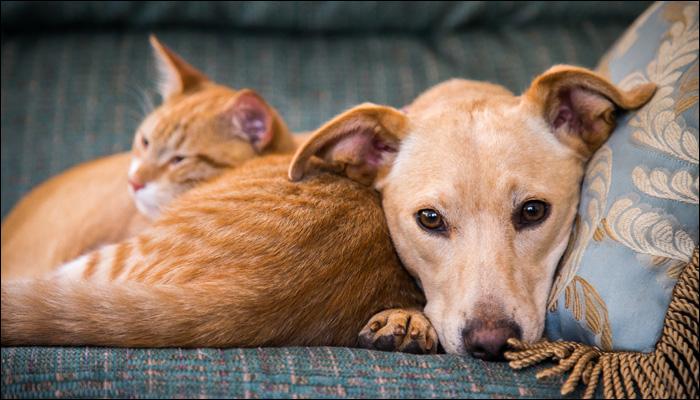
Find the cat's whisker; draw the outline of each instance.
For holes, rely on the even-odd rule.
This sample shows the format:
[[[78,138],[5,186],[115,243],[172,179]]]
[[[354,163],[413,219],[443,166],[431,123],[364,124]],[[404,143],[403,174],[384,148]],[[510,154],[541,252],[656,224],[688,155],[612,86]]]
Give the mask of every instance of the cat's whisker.
[[[132,109],[138,116],[137,120],[141,121],[156,108],[154,100],[155,94],[153,90],[145,88],[139,85],[133,84],[128,84],[127,89],[128,103]]]

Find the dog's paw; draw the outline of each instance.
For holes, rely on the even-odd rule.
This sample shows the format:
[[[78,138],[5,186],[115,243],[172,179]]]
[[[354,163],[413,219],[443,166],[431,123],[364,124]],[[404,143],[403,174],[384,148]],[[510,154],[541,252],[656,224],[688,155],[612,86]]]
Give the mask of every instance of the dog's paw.
[[[359,334],[359,344],[362,348],[386,351],[397,351],[416,354],[433,354],[437,353],[438,336],[431,323],[421,311],[400,309],[389,309],[374,315]]]

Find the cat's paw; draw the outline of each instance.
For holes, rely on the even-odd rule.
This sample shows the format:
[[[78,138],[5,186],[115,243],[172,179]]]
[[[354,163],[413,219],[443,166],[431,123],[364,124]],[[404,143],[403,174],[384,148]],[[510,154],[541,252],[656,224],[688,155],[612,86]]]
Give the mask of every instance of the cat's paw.
[[[437,350],[438,338],[437,333],[428,319],[420,310],[390,309],[380,312],[372,317],[359,334],[359,346],[363,348],[387,351],[397,351],[416,354],[435,354]]]

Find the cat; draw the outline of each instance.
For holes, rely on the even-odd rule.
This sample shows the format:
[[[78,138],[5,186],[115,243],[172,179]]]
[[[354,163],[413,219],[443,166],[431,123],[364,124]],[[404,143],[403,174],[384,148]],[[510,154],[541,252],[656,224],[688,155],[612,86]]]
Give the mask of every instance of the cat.
[[[166,205],[187,190],[251,159],[268,154],[292,153],[296,146],[294,138],[277,112],[252,90],[236,90],[214,83],[151,35],[150,39],[160,73],[160,91],[164,103],[146,117],[135,134],[132,153],[121,153],[79,165],[41,184],[22,199],[2,223],[2,279],[43,276],[60,264],[105,244],[118,242],[145,229]]]
[[[181,195],[148,230],[131,239],[99,249],[59,268],[50,279],[2,282],[2,345],[85,345],[151,347],[356,346],[359,332],[373,314],[390,308],[421,309],[426,301],[413,279],[401,265],[392,245],[378,193],[372,188],[334,173],[318,160],[303,182],[295,183],[287,179],[290,156],[269,156],[253,160]],[[438,343],[436,333],[412,331],[388,333],[389,349],[394,349],[394,338],[406,336],[405,344],[395,347],[399,350],[421,352],[426,348],[434,352]]]

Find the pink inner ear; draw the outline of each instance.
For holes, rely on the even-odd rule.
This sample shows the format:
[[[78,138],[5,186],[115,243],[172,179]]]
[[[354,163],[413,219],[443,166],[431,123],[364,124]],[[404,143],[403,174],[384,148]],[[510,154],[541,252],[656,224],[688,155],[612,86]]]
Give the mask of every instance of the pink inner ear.
[[[573,116],[573,111],[567,106],[560,106],[560,107],[554,120],[553,125],[554,129],[558,129],[561,126],[568,123],[572,120]]]
[[[576,95],[577,89],[567,88],[561,90],[558,95],[559,105],[554,119],[552,123],[553,128],[556,130],[563,126],[570,131],[579,132],[582,127],[582,112],[586,111],[580,109],[581,105],[576,103],[577,96]]]
[[[552,125],[555,130],[564,127],[568,131],[578,135],[587,136],[598,132],[605,129],[609,123],[602,118],[606,111],[614,108],[613,103],[602,95],[593,92],[580,87],[562,88],[558,95],[559,102],[557,111],[552,121]]]
[[[258,142],[267,130],[267,119],[265,115],[260,113],[259,110],[248,109],[241,111],[242,115],[241,121],[241,129],[255,141]]]
[[[397,151],[392,145],[384,140],[370,129],[360,129],[343,137],[332,145],[333,158],[340,159],[354,160],[355,163],[360,163],[372,167],[379,167],[382,163],[383,157],[385,153],[392,153]]]
[[[367,162],[374,166],[378,166],[381,162],[384,154],[387,153],[394,153],[398,150],[392,146],[388,143],[376,135],[372,140],[372,149],[369,151],[370,155]]]
[[[272,139],[272,117],[268,108],[256,95],[245,93],[239,97],[234,105],[233,117],[236,121],[236,125],[240,128],[243,134],[257,150],[262,150],[269,144]]]

